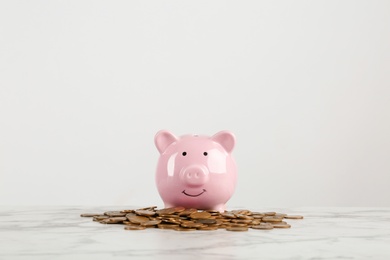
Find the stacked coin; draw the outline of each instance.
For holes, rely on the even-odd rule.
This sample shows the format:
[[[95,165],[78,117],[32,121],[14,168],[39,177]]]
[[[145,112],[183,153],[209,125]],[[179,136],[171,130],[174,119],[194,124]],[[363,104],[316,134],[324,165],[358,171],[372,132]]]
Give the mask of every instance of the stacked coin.
[[[275,228],[290,228],[291,226],[283,220],[286,219],[303,219],[303,216],[295,215],[290,215],[274,212],[254,212],[245,209],[239,210],[226,211],[222,213],[214,210],[209,210],[187,209],[183,207],[176,207],[159,209],[155,206],[145,208],[116,211],[108,211],[103,214],[97,214],[91,213],[81,214],[81,217],[92,217],[94,221],[104,224],[121,224],[125,225],[124,229],[129,230],[141,230],[149,228],[169,229],[179,231],[196,231],[194,230],[208,231],[220,229],[224,229],[228,231],[246,231],[250,228],[258,230],[269,230]]]

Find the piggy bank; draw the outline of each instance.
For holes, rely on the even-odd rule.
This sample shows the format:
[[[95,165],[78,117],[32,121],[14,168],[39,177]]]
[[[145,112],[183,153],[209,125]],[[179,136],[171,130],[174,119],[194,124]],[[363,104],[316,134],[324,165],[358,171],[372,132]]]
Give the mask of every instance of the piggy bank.
[[[226,202],[230,199],[234,192],[237,179],[237,172],[236,165],[231,153],[235,145],[235,137],[230,131],[222,131],[212,136],[192,135],[185,135],[178,137],[166,130],[160,130],[155,137],[155,144],[160,154],[156,172],[156,182],[157,188],[166,208],[180,206],[187,208],[194,208],[198,209],[224,211]]]

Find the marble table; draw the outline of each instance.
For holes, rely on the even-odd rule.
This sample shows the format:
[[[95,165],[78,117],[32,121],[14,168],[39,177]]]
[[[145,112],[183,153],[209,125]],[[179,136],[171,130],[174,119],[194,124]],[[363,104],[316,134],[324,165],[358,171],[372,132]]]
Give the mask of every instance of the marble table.
[[[226,230],[181,232],[170,230],[149,229],[138,231],[125,231],[122,225],[104,225],[94,222],[89,218],[81,218],[80,213],[95,212],[99,213],[109,210],[118,210],[137,207],[4,207],[0,208],[0,259],[130,259],[167,259],[171,260],[196,259],[356,259],[390,259],[390,208],[264,208],[250,209],[256,211],[273,211],[304,215],[305,220],[286,220],[293,226],[289,229],[253,230],[246,232],[230,232]]]

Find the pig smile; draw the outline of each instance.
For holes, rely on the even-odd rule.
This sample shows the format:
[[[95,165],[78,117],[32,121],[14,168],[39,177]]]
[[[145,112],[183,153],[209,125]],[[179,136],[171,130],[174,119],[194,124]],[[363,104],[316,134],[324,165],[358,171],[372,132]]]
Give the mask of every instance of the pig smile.
[[[184,191],[186,190],[184,190],[181,192],[187,196],[193,197],[197,197],[201,195],[205,192],[207,191],[204,189],[203,189],[201,193],[194,195],[189,194]]]

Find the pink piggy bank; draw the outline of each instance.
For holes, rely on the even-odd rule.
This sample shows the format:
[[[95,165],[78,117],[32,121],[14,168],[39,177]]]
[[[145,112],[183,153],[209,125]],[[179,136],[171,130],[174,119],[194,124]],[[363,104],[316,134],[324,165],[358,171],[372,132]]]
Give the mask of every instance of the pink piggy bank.
[[[231,154],[235,144],[235,137],[230,131],[222,131],[212,136],[188,135],[177,137],[168,131],[162,130],[155,135],[155,144],[160,154],[157,167],[156,176],[156,184],[160,195],[164,203],[166,208],[178,206],[190,208],[216,210],[223,212],[225,209],[225,204],[234,193],[237,177],[236,164]]]

